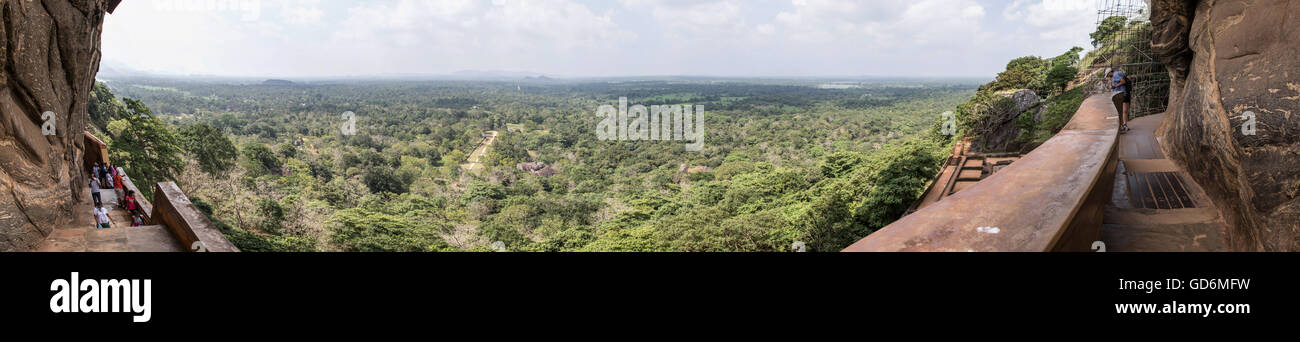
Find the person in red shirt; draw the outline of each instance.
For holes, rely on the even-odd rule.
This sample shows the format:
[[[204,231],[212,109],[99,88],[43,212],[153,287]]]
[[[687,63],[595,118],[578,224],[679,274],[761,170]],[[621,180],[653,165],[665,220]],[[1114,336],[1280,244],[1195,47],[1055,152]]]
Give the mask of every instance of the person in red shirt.
[[[114,191],[117,197],[118,201],[118,206],[125,209],[124,192],[125,187],[122,182],[122,178],[120,174],[116,171],[116,167],[112,167],[112,175],[114,187]]]
[[[142,215],[142,213],[135,197],[134,191],[127,191],[124,201],[126,204],[126,208],[131,215]]]

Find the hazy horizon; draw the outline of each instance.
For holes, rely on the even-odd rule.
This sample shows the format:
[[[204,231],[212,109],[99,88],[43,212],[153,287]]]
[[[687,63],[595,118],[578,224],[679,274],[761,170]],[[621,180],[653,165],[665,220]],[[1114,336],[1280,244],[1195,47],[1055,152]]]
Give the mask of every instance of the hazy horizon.
[[[760,81],[871,82],[898,81],[953,81],[983,83],[993,79],[995,75],[981,76],[909,76],[849,75],[661,75],[650,74],[640,75],[635,74],[623,75],[589,76],[549,74],[512,70],[463,70],[447,73],[406,73],[339,75],[309,75],[293,76],[271,75],[227,75],[144,71],[120,64],[101,64],[99,79],[108,80],[120,79],[125,80],[238,80],[252,81],[283,80],[302,82],[407,80],[414,81],[508,81],[546,80],[577,82],[583,81],[630,80],[657,80],[744,81],[749,80]]]
[[[221,1],[134,0],[124,2],[104,22],[102,69],[170,76],[308,79],[441,77],[471,71],[579,79],[631,77],[917,79],[950,78],[991,79],[1011,59],[1023,56],[1056,56],[1074,46],[1088,48],[1088,35],[1095,27],[1095,0],[1003,0],[840,1],[832,0],[615,0],[445,0],[441,1],[245,0]]]

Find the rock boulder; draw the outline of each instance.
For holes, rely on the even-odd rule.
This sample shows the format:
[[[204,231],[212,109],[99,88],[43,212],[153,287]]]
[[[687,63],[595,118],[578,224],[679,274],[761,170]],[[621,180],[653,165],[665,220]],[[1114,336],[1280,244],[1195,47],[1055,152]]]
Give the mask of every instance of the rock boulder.
[[[1162,147],[1170,157],[1185,165],[1190,174],[1206,189],[1230,226],[1227,233],[1230,248],[1240,251],[1297,251],[1297,234],[1300,228],[1300,83],[1300,6],[1289,0],[1153,0],[1153,46],[1168,67],[1172,80],[1169,111],[1161,127]]]
[[[1012,100],[1010,105],[995,105],[990,107],[981,127],[975,134],[978,140],[972,148],[973,152],[1015,152],[1022,149],[1018,140],[1022,131],[1017,124],[1017,117],[1043,100],[1033,90],[1023,90],[1005,91],[997,94]]]

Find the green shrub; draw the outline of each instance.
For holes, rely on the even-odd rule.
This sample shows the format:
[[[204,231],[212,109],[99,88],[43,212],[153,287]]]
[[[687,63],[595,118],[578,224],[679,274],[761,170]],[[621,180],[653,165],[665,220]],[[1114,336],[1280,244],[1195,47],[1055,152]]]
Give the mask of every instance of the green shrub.
[[[1069,122],[1080,107],[1085,95],[1082,87],[1078,87],[1052,98],[1049,102],[1043,116],[1043,121],[1038,125],[1041,129],[1049,131],[1054,134],[1060,131]]]
[[[332,241],[346,251],[377,252],[417,252],[450,250],[451,248],[438,234],[438,226],[432,222],[432,218],[418,218],[412,219],[364,209],[348,209],[336,212],[327,222]]]
[[[1074,80],[1078,73],[1078,69],[1072,66],[1065,64],[1058,64],[1049,71],[1046,76],[1046,87],[1048,93],[1042,95],[1052,95],[1057,94],[1064,90],[1072,80]]]
[[[242,229],[233,227],[222,221],[212,217],[213,209],[210,204],[194,196],[191,201],[200,212],[209,218],[215,227],[233,244],[243,252],[314,252],[318,251],[316,240],[302,237],[282,236],[265,236]]]

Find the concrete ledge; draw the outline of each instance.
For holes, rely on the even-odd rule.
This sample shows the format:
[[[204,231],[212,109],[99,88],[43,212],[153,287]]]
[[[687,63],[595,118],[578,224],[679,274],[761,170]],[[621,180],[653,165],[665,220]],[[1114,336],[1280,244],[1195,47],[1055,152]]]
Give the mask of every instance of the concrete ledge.
[[[1060,133],[1015,163],[977,184],[885,227],[845,249],[846,252],[895,251],[945,251],[949,252],[992,251],[1008,252],[1087,251],[1100,236],[1104,205],[1110,198],[1117,159],[1118,114],[1108,93],[1087,98],[1073,118]]]
[[[153,220],[158,224],[166,226],[186,250],[193,251],[224,252],[240,252],[237,248],[225,238],[201,212],[197,209],[183,192],[172,182],[158,183],[153,197],[157,202],[152,211]]]

